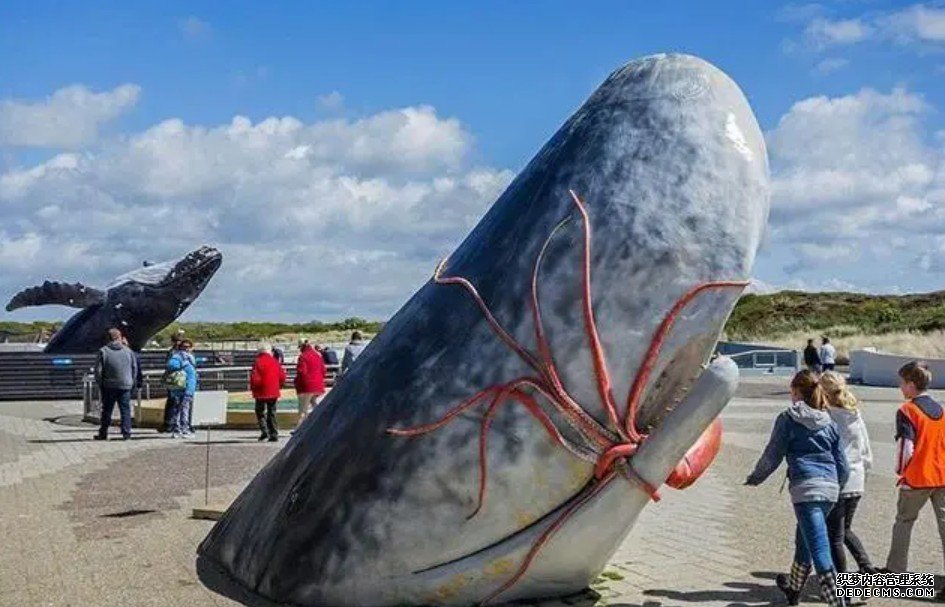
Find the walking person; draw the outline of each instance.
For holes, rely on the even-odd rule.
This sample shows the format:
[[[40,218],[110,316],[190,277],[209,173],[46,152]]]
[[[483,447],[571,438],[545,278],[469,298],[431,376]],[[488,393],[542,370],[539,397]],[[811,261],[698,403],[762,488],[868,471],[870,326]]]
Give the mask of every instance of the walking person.
[[[857,563],[859,572],[872,574],[878,571],[872,564],[863,544],[851,528],[856,509],[865,491],[866,472],[872,467],[872,453],[866,425],[859,411],[857,399],[848,388],[843,377],[834,371],[825,371],[819,380],[829,403],[828,413],[838,428],[849,467],[849,474],[846,482],[841,488],[838,502],[828,516],[827,523],[832,559],[838,573],[847,572],[845,549],[849,549]]]
[[[927,502],[931,502],[945,556],[945,412],[942,405],[926,393],[933,376],[925,364],[913,361],[899,369],[900,389],[906,401],[898,410],[896,416],[897,465],[899,491],[896,520],[893,527],[891,544],[885,569],[895,572],[907,572],[912,528],[920,512]],[[938,601],[945,601],[945,590],[940,590],[936,596]]]
[[[299,425],[306,416],[312,411],[318,400],[325,392],[325,382],[326,368],[321,355],[308,341],[302,341],[300,345],[300,352],[297,362],[296,376],[294,383],[298,398],[299,416]]]
[[[122,439],[128,440],[131,436],[131,392],[134,386],[137,373],[136,359],[133,352],[122,343],[122,334],[118,329],[112,328],[107,331],[108,343],[99,350],[94,372],[100,390],[102,406],[99,431],[93,438],[97,440],[107,440],[113,412],[116,404],[119,407]]]
[[[351,336],[350,343],[346,346],[341,364],[340,374],[345,374],[350,367],[363,351],[367,344],[363,341],[362,334],[358,331],[354,331]]]
[[[807,339],[807,345],[803,351],[804,361],[806,366],[809,371],[816,373],[821,373],[821,362],[818,349],[814,344],[814,339]]]
[[[281,396],[281,388],[287,379],[285,370],[272,355],[272,347],[266,343],[259,347],[258,354],[252,369],[250,379],[250,385],[255,404],[255,411],[261,434],[258,440],[274,442],[278,441],[277,406],[278,401]]]
[[[835,369],[836,357],[836,349],[830,342],[828,337],[824,336],[822,339],[822,344],[819,353],[821,367],[823,371],[830,371]]]
[[[175,374],[183,374],[183,385],[177,385],[169,387],[168,394],[172,402],[172,411],[169,430],[172,434],[172,438],[181,438],[190,439],[196,437],[191,424],[193,400],[197,389],[198,381],[195,359],[192,354],[193,344],[189,339],[183,339],[178,344],[178,350],[168,360],[166,367],[166,373]]]
[[[760,485],[779,467],[782,460],[787,459],[789,490],[797,520],[794,561],[789,576],[779,575],[777,581],[778,587],[785,593],[789,605],[797,605],[801,591],[813,565],[819,577],[822,598],[831,606],[847,606],[847,599],[837,596],[836,571],[830,552],[826,520],[848,476],[848,466],[838,429],[827,412],[828,404],[827,399],[816,375],[808,370],[802,370],[791,380],[790,391],[793,404],[777,417],[767,446],[745,484],[752,486]]]

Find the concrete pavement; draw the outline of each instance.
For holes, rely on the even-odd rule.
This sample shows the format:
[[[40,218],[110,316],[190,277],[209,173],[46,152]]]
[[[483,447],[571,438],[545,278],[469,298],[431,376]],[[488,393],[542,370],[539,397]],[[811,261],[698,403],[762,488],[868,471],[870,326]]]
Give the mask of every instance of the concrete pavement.
[[[81,423],[80,403],[0,403],[0,606],[235,605],[201,587],[194,570],[194,550],[213,522],[190,519],[191,507],[204,503],[204,440],[181,443],[147,430],[136,431],[132,441],[92,442],[93,427]],[[717,462],[698,483],[686,491],[663,490],[664,500],[648,508],[598,581],[584,595],[537,603],[541,605],[611,605],[651,607],[688,605],[755,606],[784,604],[772,578],[790,564],[794,522],[787,493],[779,493],[781,472],[757,489],[741,486],[765,443],[775,415],[787,404],[785,379],[746,378],[738,396],[724,412],[725,443]],[[895,510],[893,459],[893,415],[900,399],[894,390],[864,389],[860,391],[877,461],[854,526],[878,565],[883,563]],[[255,431],[213,431],[211,502],[231,500],[280,446],[257,443]],[[915,526],[911,569],[943,574],[943,557],[931,513],[927,508]],[[917,601],[875,601],[869,605],[919,605]],[[817,602],[814,583],[809,583],[807,602]]]

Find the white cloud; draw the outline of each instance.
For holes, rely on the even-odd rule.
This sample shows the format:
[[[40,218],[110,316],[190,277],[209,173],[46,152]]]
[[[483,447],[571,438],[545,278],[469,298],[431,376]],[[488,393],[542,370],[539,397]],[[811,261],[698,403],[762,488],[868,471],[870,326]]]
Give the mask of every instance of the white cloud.
[[[922,4],[917,4],[882,17],[879,22],[888,35],[899,42],[921,42],[940,43],[945,42],[945,8],[930,7]]]
[[[823,275],[837,268],[859,272],[858,280],[878,291],[900,279],[895,267],[915,267],[915,249],[938,247],[936,236],[945,230],[945,145],[925,135],[924,118],[935,110],[920,96],[900,87],[885,94],[868,88],[844,97],[812,97],[795,103],[766,136],[772,167],[772,210],[767,257],[785,273],[812,284],[823,283]],[[945,264],[924,263],[923,268],[941,272]]]
[[[440,117],[432,107],[420,106],[385,111],[354,120],[331,119],[307,123],[293,117],[271,117],[255,123],[239,115],[226,124],[202,127],[171,118],[137,132],[74,153],[60,154],[44,162],[0,172],[0,208],[5,220],[0,237],[0,272],[4,277],[0,298],[46,277],[100,284],[146,260],[168,259],[206,242],[220,247],[225,257],[223,269],[192,312],[201,318],[264,318],[305,320],[353,315],[387,317],[428,277],[437,258],[451,251],[513,177],[509,172],[470,165],[472,137],[457,119]],[[51,311],[18,313],[23,317],[50,317]]]
[[[826,48],[832,46],[847,45],[857,43],[867,39],[872,35],[874,28],[863,21],[859,19],[831,20],[818,17],[809,22],[805,30],[805,34],[810,42],[818,48]]]
[[[128,110],[137,103],[141,90],[138,85],[125,84],[105,92],[94,92],[82,85],[74,85],[60,89],[41,102],[31,102],[8,100],[0,101],[0,146],[13,146],[59,148],[74,148],[97,140],[100,127]]]
[[[849,65],[849,59],[833,57],[824,59],[817,64],[814,69],[815,72],[821,75],[827,75],[837,71]]]
[[[810,10],[805,13],[809,15],[804,33],[808,46],[816,50],[822,50],[832,47],[853,45],[870,40],[888,41],[899,44],[938,45],[945,43],[945,8],[938,6],[931,6],[919,3],[911,5],[897,11],[869,13],[858,17],[845,19],[833,19],[824,16],[823,6],[816,11]]]

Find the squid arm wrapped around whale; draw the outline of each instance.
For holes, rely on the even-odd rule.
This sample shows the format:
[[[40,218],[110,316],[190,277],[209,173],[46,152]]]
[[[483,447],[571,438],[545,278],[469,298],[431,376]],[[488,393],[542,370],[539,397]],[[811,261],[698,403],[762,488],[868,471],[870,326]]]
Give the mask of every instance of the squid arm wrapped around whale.
[[[768,172],[763,138],[743,94],[724,73],[696,57],[662,54],[635,61],[614,72],[533,159],[457,249],[387,325],[319,408],[238,498],[199,548],[198,570],[205,585],[250,605],[464,605],[563,594],[580,590],[600,572],[662,483],[685,488],[705,470],[721,444],[717,416],[735,391],[738,370],[728,358],[708,362],[723,326],[747,279],[767,218]]]

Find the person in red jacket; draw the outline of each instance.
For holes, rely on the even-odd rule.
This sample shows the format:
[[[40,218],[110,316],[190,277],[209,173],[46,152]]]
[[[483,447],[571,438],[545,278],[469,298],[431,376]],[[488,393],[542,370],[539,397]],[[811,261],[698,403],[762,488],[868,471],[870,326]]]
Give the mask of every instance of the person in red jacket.
[[[300,353],[297,360],[297,368],[294,386],[297,393],[299,410],[299,425],[303,420],[309,414],[317,403],[319,397],[325,393],[325,383],[326,367],[320,354],[306,340],[300,343]]]
[[[273,355],[271,345],[264,344],[260,347],[252,369],[250,379],[250,386],[255,403],[255,411],[261,434],[258,440],[274,442],[278,440],[278,428],[276,416],[277,404],[281,394],[281,388],[286,380],[286,371]]]

